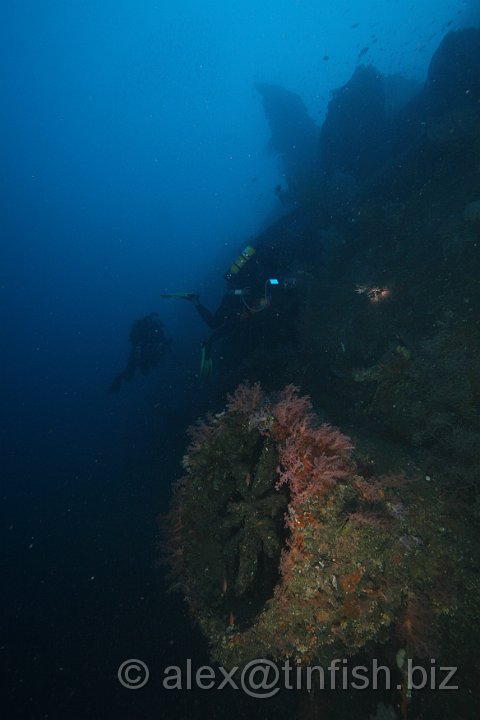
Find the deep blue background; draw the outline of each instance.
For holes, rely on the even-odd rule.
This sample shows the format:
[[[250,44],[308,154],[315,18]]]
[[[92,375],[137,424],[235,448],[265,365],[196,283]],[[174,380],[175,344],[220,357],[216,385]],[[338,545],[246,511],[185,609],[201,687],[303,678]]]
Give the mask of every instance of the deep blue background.
[[[0,9],[1,94],[0,117],[0,213],[2,524],[2,550],[5,557],[2,656],[14,679],[6,695],[22,717],[30,702],[34,718],[75,703],[81,718],[91,697],[113,692],[115,668],[126,657],[185,655],[190,633],[187,619],[172,626],[170,618],[182,619],[178,599],[165,598],[156,567],[156,515],[167,508],[170,484],[179,472],[187,424],[204,401],[196,379],[198,342],[205,332],[189,304],[158,299],[162,291],[197,290],[212,307],[223,294],[223,271],[241,247],[276,214],[274,187],[283,177],[277,158],[266,151],[269,133],[254,82],[275,82],[301,94],[313,119],[321,125],[331,91],[352,76],[361,48],[369,47],[361,61],[374,63],[380,71],[423,80],[431,55],[446,32],[480,19],[478,3],[446,0],[327,2],[293,0],[181,2],[4,0]],[[134,380],[117,398],[105,393],[113,376],[126,362],[128,330],[135,317],[159,310],[175,349],[155,375]]]

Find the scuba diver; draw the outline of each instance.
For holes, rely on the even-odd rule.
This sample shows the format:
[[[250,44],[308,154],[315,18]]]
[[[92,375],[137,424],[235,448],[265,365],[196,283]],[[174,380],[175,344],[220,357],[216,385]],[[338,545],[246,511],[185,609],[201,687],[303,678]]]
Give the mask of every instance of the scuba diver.
[[[164,298],[177,298],[191,301],[199,315],[213,332],[202,344],[200,379],[205,381],[212,372],[211,348],[214,343],[239,327],[239,323],[253,319],[257,314],[270,308],[279,289],[291,288],[296,285],[296,278],[279,279],[276,275],[268,274],[278,270],[278,250],[264,245],[255,248],[249,244],[239,255],[224,275],[229,287],[217,310],[213,313],[201,303],[199,293],[174,293],[160,295]]]
[[[131,347],[126,368],[115,377],[109,389],[111,393],[117,394],[120,390],[124,381],[131,381],[137,369],[143,375],[149,374],[152,369],[156,367],[170,346],[171,340],[166,338],[163,331],[163,324],[156,312],[136,320],[132,326],[129,336]]]

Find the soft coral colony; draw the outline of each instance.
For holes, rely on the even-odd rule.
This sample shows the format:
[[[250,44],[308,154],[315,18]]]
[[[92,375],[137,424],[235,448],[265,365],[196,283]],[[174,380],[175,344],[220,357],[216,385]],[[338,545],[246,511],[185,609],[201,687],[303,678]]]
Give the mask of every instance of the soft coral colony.
[[[459,612],[457,585],[462,584],[465,549],[457,548],[455,527],[443,527],[444,507],[439,496],[429,497],[425,480],[397,475],[373,476],[357,457],[352,441],[337,429],[319,422],[308,397],[299,395],[298,388],[290,385],[276,396],[266,397],[259,384],[241,384],[229,399],[224,411],[190,428],[191,444],[184,459],[186,475],[176,483],[169,520],[169,558],[176,585],[182,590],[194,618],[210,642],[212,658],[226,667],[245,663],[260,656],[279,661],[290,658],[303,665],[351,656],[363,649],[389,640],[415,657],[436,652],[438,639],[447,632],[452,616]]]

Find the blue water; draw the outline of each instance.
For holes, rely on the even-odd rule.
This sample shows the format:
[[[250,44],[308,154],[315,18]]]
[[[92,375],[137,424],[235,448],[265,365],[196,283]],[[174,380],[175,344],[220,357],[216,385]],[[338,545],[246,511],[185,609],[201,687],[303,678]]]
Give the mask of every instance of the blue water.
[[[215,404],[209,390],[198,383],[199,344],[207,331],[188,302],[160,299],[160,293],[195,291],[213,309],[225,291],[223,274],[243,246],[284,212],[274,188],[285,185],[285,173],[277,153],[268,150],[270,131],[255,83],[275,83],[299,94],[317,128],[323,123],[331,91],[347,82],[360,61],[372,64],[383,74],[398,74],[423,84],[431,57],[446,33],[480,21],[479,3],[462,0],[319,2],[312,0],[167,2],[6,0],[0,10],[1,83],[0,276],[2,332],[1,433],[3,596],[1,651],[4,713],[8,718],[103,718],[220,717],[235,713],[236,696],[208,697],[201,693],[161,693],[154,685],[140,693],[129,693],[117,684],[116,669],[125,658],[141,657],[155,669],[191,655],[206,662],[206,645],[190,622],[180,597],[168,594],[158,560],[156,515],[167,510],[171,483],[180,474],[188,424]],[[114,397],[106,392],[115,374],[125,366],[129,350],[128,334],[133,321],[154,311],[159,313],[173,348],[151,375],[138,375]],[[267,710],[255,705],[237,715],[265,717]]]

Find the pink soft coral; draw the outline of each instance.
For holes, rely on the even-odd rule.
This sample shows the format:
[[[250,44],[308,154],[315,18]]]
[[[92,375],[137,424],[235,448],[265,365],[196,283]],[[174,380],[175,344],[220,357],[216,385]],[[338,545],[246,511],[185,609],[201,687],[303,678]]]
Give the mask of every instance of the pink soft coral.
[[[349,460],[353,446],[351,440],[336,429],[327,424],[319,425],[309,396],[300,396],[298,387],[291,384],[286,386],[275,401],[266,398],[259,382],[252,385],[247,381],[238,386],[233,394],[228,396],[226,413],[239,413],[247,417],[249,428],[256,428],[264,433],[271,434],[276,440],[279,459],[277,489],[283,485],[288,485],[294,500],[303,501],[311,494],[323,494],[333,485],[335,481],[344,477],[351,471]],[[214,423],[209,419],[209,424],[196,426],[191,432],[193,443],[189,450],[190,454],[207,439]]]
[[[249,414],[254,412],[264,401],[264,394],[259,381],[251,385],[247,380],[237,387],[232,396],[230,393],[227,397],[227,412],[236,412],[244,414]]]
[[[276,435],[289,434],[295,429],[305,428],[309,427],[313,419],[312,406],[311,401],[309,396],[298,396],[299,388],[290,383],[283,390],[278,401],[271,407],[271,413],[277,422]]]
[[[326,491],[339,479],[344,477],[350,472],[349,459],[353,446],[349,438],[336,429],[327,424],[317,425],[310,400],[308,396],[298,397],[298,388],[290,384],[284,390],[279,400],[271,409],[271,414],[275,418],[274,433],[279,441],[279,453],[280,461],[278,487],[287,483],[293,495],[298,501],[303,501],[312,493],[318,494]]]
[[[310,428],[309,432],[293,432],[280,447],[280,463],[278,487],[287,483],[294,497],[302,502],[311,493],[322,494],[332,486],[335,481],[346,476],[350,470],[348,459],[352,446],[349,439],[326,424],[314,429]]]

